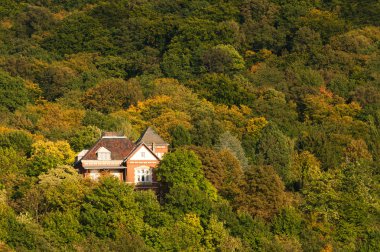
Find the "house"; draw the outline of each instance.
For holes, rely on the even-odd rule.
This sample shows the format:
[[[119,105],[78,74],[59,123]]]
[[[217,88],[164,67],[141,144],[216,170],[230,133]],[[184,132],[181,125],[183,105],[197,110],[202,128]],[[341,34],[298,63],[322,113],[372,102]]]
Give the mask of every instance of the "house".
[[[114,132],[105,132],[99,140],[88,150],[83,150],[78,154],[74,165],[84,177],[96,180],[103,174],[108,174],[114,176],[120,180],[129,184],[133,184],[138,188],[144,189],[147,188],[157,188],[157,183],[154,170],[158,165],[164,154],[168,152],[168,148],[169,144],[162,139],[152,128],[148,127],[143,133],[139,139],[134,143],[126,137]]]

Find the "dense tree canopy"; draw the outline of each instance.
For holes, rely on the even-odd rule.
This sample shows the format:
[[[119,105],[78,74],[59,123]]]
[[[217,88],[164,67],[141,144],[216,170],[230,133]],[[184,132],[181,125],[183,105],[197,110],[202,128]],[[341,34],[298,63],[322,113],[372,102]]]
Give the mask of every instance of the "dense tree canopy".
[[[0,251],[329,251],[379,251],[380,237],[379,223],[380,99],[380,6],[378,1],[328,0],[247,0],[243,1],[127,0],[1,0],[0,5]],[[92,146],[103,131],[118,131],[135,141],[147,126],[152,126],[170,145],[170,153],[166,154],[156,172],[162,186],[160,192],[137,191],[105,174],[99,181],[84,180],[72,167],[75,153]]]

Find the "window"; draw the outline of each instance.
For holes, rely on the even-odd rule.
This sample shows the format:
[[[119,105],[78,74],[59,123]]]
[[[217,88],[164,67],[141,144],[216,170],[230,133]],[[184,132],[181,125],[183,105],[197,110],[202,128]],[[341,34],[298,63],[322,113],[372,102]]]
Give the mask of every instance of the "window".
[[[100,160],[111,160],[111,152],[105,148],[104,147],[100,147],[97,151],[96,153],[97,155],[97,159]]]
[[[141,152],[141,157],[144,158],[145,158],[145,152]]]
[[[99,152],[97,153],[98,157],[98,160],[111,160],[111,153],[109,152]]]
[[[142,168],[136,168],[135,171],[135,183],[143,183],[152,182],[152,168],[146,167]]]
[[[91,170],[90,173],[90,177],[92,180],[96,180],[100,177],[101,173],[100,175],[99,171],[95,170]]]

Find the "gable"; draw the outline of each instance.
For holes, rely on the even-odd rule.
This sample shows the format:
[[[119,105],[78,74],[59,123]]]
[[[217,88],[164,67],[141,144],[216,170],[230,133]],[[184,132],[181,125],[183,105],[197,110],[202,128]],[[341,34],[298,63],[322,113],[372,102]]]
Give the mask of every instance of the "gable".
[[[99,152],[104,153],[109,153],[111,152],[107,149],[103,147],[101,147],[95,152],[97,153],[101,153]]]
[[[159,160],[151,151],[151,150],[147,148],[144,144],[141,144],[128,158],[128,160],[137,161],[154,161]]]

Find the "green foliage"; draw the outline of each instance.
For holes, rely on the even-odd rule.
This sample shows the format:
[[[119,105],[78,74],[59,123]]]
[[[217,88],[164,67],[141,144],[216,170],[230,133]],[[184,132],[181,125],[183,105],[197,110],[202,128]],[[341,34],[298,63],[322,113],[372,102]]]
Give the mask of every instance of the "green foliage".
[[[78,220],[78,214],[72,211],[64,212],[56,211],[58,212],[50,212],[44,216],[42,222],[42,226],[59,237],[58,242],[64,244],[70,244],[77,241],[81,240],[81,236],[79,232],[81,227],[81,226]]]
[[[8,148],[12,148],[21,153],[23,153],[29,155],[31,151],[31,146],[33,141],[31,135],[24,131],[12,131],[8,132],[5,132],[1,134],[0,135],[0,146],[3,147]]]
[[[95,126],[86,126],[79,130],[69,139],[70,143],[70,145],[73,149],[73,150],[78,152],[84,149],[91,147],[99,138],[101,134],[101,133],[100,129]]]
[[[167,211],[171,212],[175,216],[181,216],[188,213],[195,213],[199,216],[205,218],[209,216],[211,209],[211,204],[212,200],[206,191],[202,191],[197,188],[193,188],[189,187],[184,184],[176,185],[171,187],[169,192],[165,196],[165,204]]]
[[[285,208],[281,210],[279,214],[274,217],[272,221],[273,225],[273,229],[275,234],[291,236],[297,236],[301,233],[302,223],[302,218],[300,214],[296,209],[292,208]]]
[[[3,71],[0,71],[0,83],[1,87],[0,94],[0,106],[12,111],[16,110],[18,108],[26,105],[28,101],[28,96],[24,81],[20,78],[11,77],[9,74]]]
[[[0,250],[11,251],[351,251],[379,251],[379,226],[380,94],[379,86],[380,78],[380,4],[376,1],[336,0],[332,1],[280,0],[213,1],[81,0],[2,0],[0,7],[0,190]],[[118,131],[135,140],[146,126],[153,126],[175,151],[166,155],[156,173],[163,185],[158,195],[150,191],[139,192],[108,177],[95,182],[81,178],[71,166],[74,152],[91,147],[102,131]]]
[[[12,148],[4,148],[0,147],[0,181],[2,181],[6,176],[7,175],[21,173],[25,173],[26,158],[22,157],[20,158],[18,153]]]
[[[292,183],[294,187],[299,188],[307,187],[312,181],[318,179],[321,175],[320,163],[312,154],[307,151],[295,155],[295,159],[292,163],[286,178],[286,183]]]
[[[177,216],[178,214],[195,213],[202,217],[208,216],[211,209],[211,202],[215,200],[216,196],[216,189],[212,186],[210,182],[205,179],[201,167],[201,163],[193,151],[183,149],[179,149],[174,152],[166,154],[160,164],[156,174],[158,179],[163,185],[167,193],[165,195],[165,201],[168,211],[173,212]]]
[[[12,15],[17,12],[18,8],[18,4],[13,1],[9,0],[5,0],[7,1],[3,1],[0,6],[0,16],[1,18],[8,17]]]
[[[143,226],[142,213],[138,211],[138,206],[133,196],[133,188],[112,177],[105,177],[91,193],[86,194],[80,211],[80,221],[84,233],[88,234],[92,233],[101,238],[109,237],[110,238],[115,238],[119,229],[126,228],[130,233],[139,234]]]
[[[161,162],[157,171],[157,176],[158,180],[170,187],[177,185],[185,185],[191,188],[197,188],[206,189],[206,181],[201,170],[201,163],[197,156],[196,156],[194,152],[182,149],[178,149],[175,152],[169,153],[165,156]]]
[[[172,148],[176,148],[181,146],[183,145],[187,145],[191,144],[191,136],[189,132],[186,128],[181,125],[177,125],[179,126],[174,127],[171,131],[172,140],[171,145]]]
[[[226,230],[222,222],[218,221],[216,217],[212,215],[209,222],[208,227],[205,231],[204,237],[205,247],[212,250],[214,249],[222,251],[238,251],[244,249],[240,240],[233,237],[229,234],[228,230]]]
[[[157,199],[157,195],[152,191],[139,191],[135,193],[135,199],[138,205],[139,211],[143,211],[143,217],[144,223],[148,224],[153,227],[158,227],[167,226],[172,224],[172,217],[167,212],[163,211],[162,207]]]
[[[269,125],[263,129],[261,137],[257,143],[256,152],[253,157],[254,157],[255,163],[260,164],[271,165],[281,177],[281,178],[285,179],[287,173],[290,166],[291,161],[291,157],[293,150],[293,144],[290,139],[283,134],[277,127],[273,125]]]
[[[99,112],[92,110],[87,110],[83,118],[82,123],[85,126],[94,126],[102,130],[107,131],[111,131],[116,130],[117,126],[118,128],[118,123],[115,119],[108,115],[105,115]]]
[[[240,163],[243,169],[247,169],[248,167],[248,161],[245,155],[244,149],[243,149],[240,141],[234,136],[229,132],[228,131],[222,134],[221,134],[219,139],[219,143],[216,147],[220,150],[227,150],[231,152],[236,158]]]
[[[82,177],[78,175],[76,170],[69,166],[61,166],[51,170],[46,174],[42,174],[38,177],[39,179],[38,186],[41,190],[42,188],[44,205],[50,211],[73,211],[79,208],[80,205],[84,196],[89,190],[84,182]]]
[[[198,216],[194,214],[188,214],[183,217],[183,219],[176,222],[172,229],[164,229],[160,231],[161,235],[160,245],[158,249],[163,251],[172,250],[196,250],[201,248],[201,243],[204,231],[201,225],[200,220]]]
[[[44,47],[61,55],[77,53],[82,51],[89,52],[99,51],[102,52],[106,52],[110,50],[112,46],[108,39],[109,32],[105,29],[102,26],[97,20],[82,13],[81,14],[71,15],[63,20],[52,35],[43,42]]]
[[[231,105],[236,104],[240,104],[244,102],[247,95],[242,86],[246,83],[242,83],[241,79],[237,78],[233,79],[226,75],[222,73],[221,74],[215,73],[205,74],[196,84],[194,88],[199,94],[208,99],[214,102],[224,104]]]
[[[218,45],[205,52],[202,57],[202,61],[207,72],[226,73],[235,73],[241,71],[245,68],[245,64],[244,60],[240,54],[236,50],[233,46],[229,45]]]

